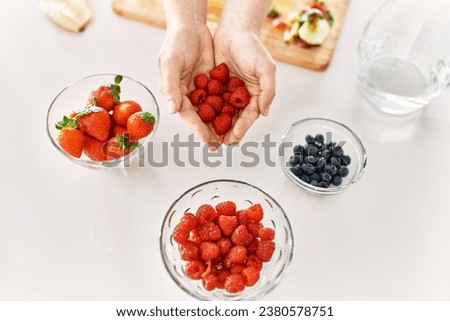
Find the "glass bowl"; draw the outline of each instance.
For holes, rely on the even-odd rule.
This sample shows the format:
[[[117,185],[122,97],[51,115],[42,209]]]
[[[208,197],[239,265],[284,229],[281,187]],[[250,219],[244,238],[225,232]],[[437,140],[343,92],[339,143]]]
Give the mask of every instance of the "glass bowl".
[[[163,261],[168,272],[179,287],[192,296],[201,300],[247,300],[256,299],[263,296],[269,292],[278,284],[291,261],[293,249],[293,237],[291,227],[285,212],[273,198],[258,188],[247,183],[233,180],[214,180],[195,186],[187,191],[172,204],[163,221],[160,238],[160,248]],[[276,246],[271,260],[263,265],[260,275],[260,279],[254,286],[245,288],[241,293],[229,293],[219,288],[209,292],[203,288],[201,280],[192,280],[185,275],[184,268],[185,261],[181,261],[178,245],[172,238],[172,231],[186,212],[195,212],[199,206],[206,204],[214,205],[224,201],[234,201],[239,209],[248,208],[251,204],[260,203],[264,211],[263,225],[274,229],[276,233],[274,241]]]
[[[115,74],[99,74],[85,77],[68,85],[55,97],[50,106],[47,113],[47,132],[50,139],[55,148],[66,157],[77,164],[92,168],[119,168],[128,167],[132,161],[136,159],[139,154],[143,152],[143,146],[155,133],[158,127],[160,117],[158,104],[152,92],[144,84],[124,75],[120,84],[121,88],[120,97],[121,101],[132,100],[136,101],[141,106],[142,110],[150,112],[156,118],[153,130],[149,135],[138,142],[138,146],[134,151],[129,154],[117,159],[105,161],[94,161],[90,159],[83,153],[80,158],[73,157],[67,153],[59,146],[58,142],[59,130],[55,129],[55,124],[62,119],[64,115],[68,115],[74,111],[84,108],[90,92],[101,85],[108,85],[114,82]]]
[[[365,147],[357,135],[348,127],[336,121],[323,118],[309,118],[298,121],[290,126],[283,135],[279,146],[280,166],[290,180],[298,186],[311,193],[324,195],[331,194],[335,194],[343,191],[356,183],[361,177],[366,167],[367,161],[367,157]],[[290,158],[294,155],[294,146],[299,145],[306,146],[305,136],[310,135],[314,137],[318,134],[323,135],[324,143],[336,142],[337,146],[341,146],[344,154],[350,156],[351,161],[348,167],[348,175],[342,178],[342,183],[336,186],[332,184],[327,187],[321,187],[312,185],[296,176],[291,170],[296,166],[289,162]],[[330,157],[325,165],[330,165]],[[318,158],[320,158],[322,151],[319,150],[319,154]],[[307,153],[303,153],[303,160]],[[336,165],[337,169],[341,166]],[[315,168],[319,166],[314,165]]]

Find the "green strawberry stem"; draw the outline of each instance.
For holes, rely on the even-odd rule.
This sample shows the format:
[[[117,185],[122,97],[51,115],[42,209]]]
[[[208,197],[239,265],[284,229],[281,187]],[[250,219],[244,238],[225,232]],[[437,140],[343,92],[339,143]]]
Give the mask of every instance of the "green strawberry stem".
[[[129,138],[127,135],[123,134],[117,134],[116,137],[118,143],[118,147],[123,150],[133,150],[138,146],[138,142],[129,142]]]
[[[113,97],[115,104],[120,103],[120,97],[121,89],[120,85],[119,85],[123,78],[123,76],[121,75],[116,75],[114,79],[114,84],[112,84],[108,87],[110,88],[109,95]]]
[[[154,124],[156,120],[154,116],[149,112],[146,111],[144,112],[139,113],[139,117],[143,120],[148,124]]]

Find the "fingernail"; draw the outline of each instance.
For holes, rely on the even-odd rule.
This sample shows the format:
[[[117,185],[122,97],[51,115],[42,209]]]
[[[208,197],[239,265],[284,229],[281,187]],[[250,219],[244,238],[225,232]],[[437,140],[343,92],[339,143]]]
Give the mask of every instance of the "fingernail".
[[[177,106],[174,100],[172,100],[172,99],[168,101],[168,105],[169,113],[173,114],[177,112]]]
[[[214,152],[217,151],[220,145],[218,142],[210,142],[206,145],[208,145],[208,149],[210,152]]]

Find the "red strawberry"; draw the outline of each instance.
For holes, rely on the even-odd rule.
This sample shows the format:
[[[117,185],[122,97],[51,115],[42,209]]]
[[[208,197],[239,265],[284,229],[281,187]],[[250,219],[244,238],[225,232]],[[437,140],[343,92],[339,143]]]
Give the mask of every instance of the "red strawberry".
[[[118,135],[117,137],[113,137],[104,144],[106,159],[110,160],[122,157],[128,154],[134,150],[137,146],[137,142],[131,143],[128,141],[128,137],[124,135]]]
[[[226,114],[219,114],[221,115],[215,117],[211,122],[215,132],[219,135],[223,135],[227,133],[231,127],[232,125],[232,118],[230,115]]]
[[[96,89],[92,91],[88,99],[88,105],[97,106],[101,107],[108,111],[112,110],[115,104],[120,103],[120,95],[121,89],[119,84],[122,80],[122,76],[117,75],[114,80],[114,84],[107,86],[101,86]]]
[[[107,158],[106,157],[103,151],[103,143],[97,139],[92,137],[88,135],[86,135],[84,141],[83,151],[85,155],[89,157],[91,160],[96,161],[103,161]]]
[[[155,117],[149,112],[145,111],[141,111],[133,114],[128,118],[127,123],[127,130],[129,134],[130,141],[136,141],[147,136],[152,132],[155,122]]]
[[[209,81],[209,79],[208,75],[204,74],[198,74],[194,79],[194,84],[197,89],[206,89]]]
[[[210,95],[222,95],[224,91],[224,89],[223,84],[219,81],[215,79],[211,79],[209,83],[208,82],[207,90]]]
[[[198,106],[203,103],[204,103],[207,96],[207,92],[203,89],[195,89],[189,94],[189,98],[193,106]]]
[[[212,95],[207,97],[205,102],[211,106],[218,115],[221,111],[223,106],[223,98],[219,96]]]
[[[106,141],[108,138],[110,130],[110,118],[108,112],[104,109],[100,107],[92,106],[88,106],[81,112],[77,116],[79,128],[85,133],[101,141]]]
[[[237,108],[242,109],[246,107],[249,103],[250,99],[250,94],[248,90],[245,86],[240,86],[242,87],[237,87],[231,95],[230,100],[229,102]]]
[[[229,70],[228,66],[224,63],[222,63],[214,68],[209,72],[211,80],[212,79],[214,79],[219,81],[224,84],[228,80],[229,76]]]
[[[230,77],[226,85],[226,91],[232,93],[237,88],[245,85],[244,81],[241,78],[237,77]]]
[[[117,125],[126,126],[128,118],[133,114],[142,110],[141,106],[137,103],[133,101],[129,100],[118,104],[114,107],[113,113],[113,117]]]
[[[83,132],[73,127],[65,127],[61,129],[58,139],[58,141],[62,149],[69,154],[79,159],[82,153],[84,141],[84,136]]]
[[[236,108],[232,105],[229,103],[225,103],[222,109],[221,113],[223,114],[227,114],[231,116],[232,117],[234,116],[236,112]]]
[[[127,129],[124,127],[119,125],[115,125],[115,126],[111,128],[110,134],[109,138],[116,137],[118,135],[125,135],[123,134],[127,133]]]
[[[207,123],[211,121],[215,116],[215,112],[212,106],[206,103],[202,103],[204,104],[199,105],[198,110],[197,112],[201,120],[205,123]]]

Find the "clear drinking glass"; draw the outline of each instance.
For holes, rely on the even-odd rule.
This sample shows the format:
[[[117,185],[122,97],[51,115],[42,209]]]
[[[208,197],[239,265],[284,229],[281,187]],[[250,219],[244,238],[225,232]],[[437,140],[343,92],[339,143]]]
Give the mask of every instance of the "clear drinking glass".
[[[410,114],[418,111],[444,90],[450,83],[450,0],[387,0],[370,20],[365,29],[359,44],[358,54],[359,58],[358,79],[360,87],[365,98],[371,103],[386,113],[400,115]]]

